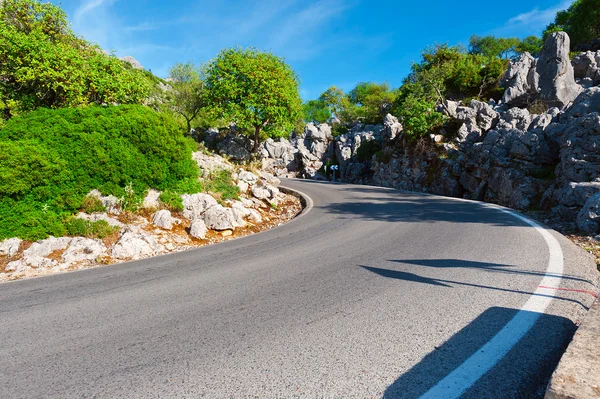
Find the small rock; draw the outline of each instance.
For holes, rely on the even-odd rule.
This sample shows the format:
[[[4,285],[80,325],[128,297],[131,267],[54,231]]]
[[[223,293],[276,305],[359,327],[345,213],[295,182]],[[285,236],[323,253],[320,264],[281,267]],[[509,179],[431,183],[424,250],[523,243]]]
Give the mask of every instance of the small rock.
[[[22,242],[23,241],[18,238],[10,238],[0,242],[0,255],[6,255],[10,258],[14,256],[19,250],[20,246]]]
[[[190,235],[195,238],[201,239],[205,239],[208,231],[207,227],[204,221],[200,219],[195,219],[197,220],[192,221],[190,228]]]
[[[228,237],[233,235],[233,231],[231,230],[225,230],[221,232],[221,235],[224,237]]]
[[[186,219],[190,220],[194,220],[203,217],[203,214],[210,208],[218,205],[218,203],[213,197],[208,194],[202,193],[194,194],[191,195],[187,194],[180,196],[182,197],[184,209],[183,214]]]
[[[259,178],[254,174],[250,172],[244,170],[240,170],[238,177],[238,179],[246,183],[251,186],[257,183],[257,182]]]
[[[92,261],[101,256],[106,254],[107,249],[100,240],[89,239],[81,237],[73,238],[69,246],[62,255],[62,263],[66,264],[67,266],[84,261]]]
[[[160,200],[159,200],[161,193],[160,191],[152,189],[150,189],[144,199],[143,204],[143,208],[148,209],[158,209],[160,206]]]
[[[165,250],[163,246],[156,242],[153,236],[143,231],[138,232],[130,231],[126,231],[121,237],[112,250],[112,257],[119,259],[130,259],[134,260],[149,256],[155,255]]]
[[[219,231],[226,230],[233,230],[234,228],[235,220],[231,208],[226,208],[220,205],[217,205],[210,208],[205,212],[203,216],[206,226],[210,229]]]
[[[266,188],[268,187],[256,185],[252,187],[251,192],[254,197],[258,199],[267,199],[271,198],[271,191]]]
[[[166,230],[172,230],[174,224],[175,224],[179,221],[171,216],[171,212],[167,210],[160,210],[154,214],[153,219],[153,224],[156,226]]]

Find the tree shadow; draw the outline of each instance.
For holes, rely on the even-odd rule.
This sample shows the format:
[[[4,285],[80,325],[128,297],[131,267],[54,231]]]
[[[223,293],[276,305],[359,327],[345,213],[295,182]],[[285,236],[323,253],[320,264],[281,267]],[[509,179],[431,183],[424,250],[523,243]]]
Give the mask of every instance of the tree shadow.
[[[568,343],[577,327],[571,320],[561,317],[545,314],[523,311],[520,316],[535,321],[532,328],[503,358],[498,364],[486,373],[471,387],[460,396],[464,398],[541,398],[552,373],[559,361],[564,348]],[[415,399],[421,397],[478,351],[504,327],[519,311],[515,309],[493,307],[488,309],[448,340],[425,356],[420,362],[404,373],[386,389],[383,398],[390,399],[400,398],[405,399]]]
[[[412,265],[443,269],[450,268],[456,268],[475,269],[487,271],[519,275],[536,276],[546,276],[581,282],[593,285],[591,281],[571,275],[549,273],[530,270],[516,269],[511,269],[519,266],[492,263],[471,261],[456,259],[420,259],[416,260],[390,260],[390,262]]]
[[[444,287],[449,288],[453,288],[453,285],[484,289],[493,291],[497,291],[513,293],[531,296],[545,297],[574,303],[580,306],[586,310],[590,309],[580,301],[568,298],[552,295],[541,294],[533,292],[479,284],[469,283],[458,281],[423,277],[413,273],[388,269],[384,269],[361,265],[360,267],[371,272],[383,277],[412,282]]]

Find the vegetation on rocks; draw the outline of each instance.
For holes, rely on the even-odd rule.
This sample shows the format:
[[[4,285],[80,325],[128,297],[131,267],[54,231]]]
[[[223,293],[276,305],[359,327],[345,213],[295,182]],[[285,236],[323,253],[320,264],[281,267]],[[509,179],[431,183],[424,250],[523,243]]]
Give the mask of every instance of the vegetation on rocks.
[[[113,195],[133,203],[149,188],[196,192],[203,187],[197,183],[198,167],[190,156],[196,145],[182,135],[176,122],[169,115],[157,113],[144,106],[106,107],[72,108],[56,110],[42,109],[11,119],[0,132],[0,217],[0,238],[17,236],[22,238],[37,239],[52,235],[59,236],[65,233],[64,219],[79,209],[100,207],[85,199],[86,194],[96,188],[106,195]]]
[[[600,38],[600,0],[575,0],[567,10],[559,11],[556,16],[555,21],[548,26],[544,33],[544,37],[551,33],[561,31],[565,31],[570,37],[572,46],[577,46],[588,43],[592,40]]]

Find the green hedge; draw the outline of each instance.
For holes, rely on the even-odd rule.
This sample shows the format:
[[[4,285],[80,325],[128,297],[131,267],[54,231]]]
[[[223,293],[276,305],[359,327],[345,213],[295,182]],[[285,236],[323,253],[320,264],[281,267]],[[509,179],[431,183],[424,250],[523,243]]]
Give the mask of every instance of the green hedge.
[[[135,105],[121,106],[56,109],[40,109],[10,120],[0,132],[0,239],[16,236],[33,240],[52,235],[60,235],[66,232],[65,223],[68,217],[81,208],[86,194],[93,189],[98,189],[105,195],[126,196],[125,187],[129,184],[140,198],[148,188],[181,191],[182,187],[197,187],[198,167],[190,157],[195,145],[193,141],[183,136],[179,125],[168,115],[157,113],[146,107]]]

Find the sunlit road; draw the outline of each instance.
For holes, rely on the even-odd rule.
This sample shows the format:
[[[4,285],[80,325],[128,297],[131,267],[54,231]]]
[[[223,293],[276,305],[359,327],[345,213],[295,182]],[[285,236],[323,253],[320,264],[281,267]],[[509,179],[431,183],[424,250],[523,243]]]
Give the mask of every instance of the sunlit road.
[[[537,291],[549,265],[549,247],[542,234],[512,215],[474,203],[379,188],[285,180],[284,185],[302,191],[312,199],[315,207],[291,223],[261,234],[213,246],[137,262],[0,285],[0,397],[5,398],[247,398],[372,398],[417,398],[430,391],[501,331]],[[589,294],[558,290],[543,314],[534,314],[534,325],[486,372],[458,394],[470,398],[525,398],[541,396],[550,375],[583,312],[594,298]],[[561,288],[592,290],[593,261],[558,234],[550,233],[559,241],[564,257],[564,275],[546,277],[558,279]],[[543,300],[553,296],[537,294]]]

